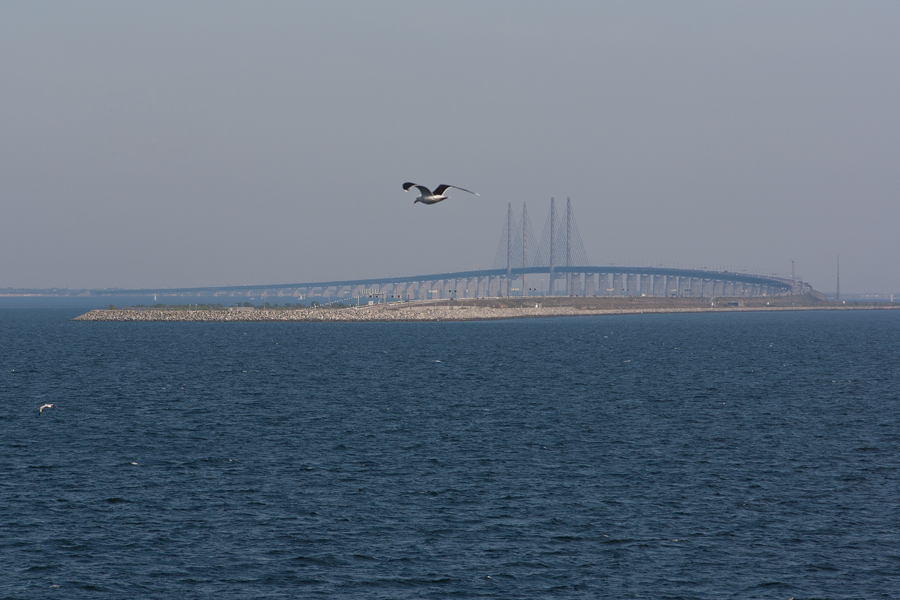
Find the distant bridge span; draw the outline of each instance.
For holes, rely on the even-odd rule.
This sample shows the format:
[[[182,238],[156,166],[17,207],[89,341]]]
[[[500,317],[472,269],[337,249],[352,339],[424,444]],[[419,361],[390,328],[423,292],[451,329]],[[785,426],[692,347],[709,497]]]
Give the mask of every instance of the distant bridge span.
[[[215,297],[234,297],[257,301],[282,298],[284,302],[309,298],[338,300],[377,295],[387,301],[457,298],[544,296],[665,296],[720,297],[775,296],[813,292],[810,286],[798,280],[738,272],[652,267],[581,266],[588,264],[569,199],[562,219],[558,217],[552,197],[547,222],[540,237],[534,236],[524,203],[521,224],[514,219],[511,202],[492,269],[441,273],[426,275],[283,284],[123,290],[119,289],[88,290],[91,296],[186,297],[204,298],[204,303]]]
[[[575,266],[556,266],[464,271],[412,276],[285,284],[151,289],[103,289],[89,290],[91,296],[113,295],[118,296],[243,297],[257,299],[283,298],[285,302],[309,297],[339,300],[368,295],[382,295],[386,300],[408,299],[467,298],[507,296],[659,296],[726,297],[767,296],[806,293],[813,290],[809,285],[797,280],[735,272],[655,267]]]

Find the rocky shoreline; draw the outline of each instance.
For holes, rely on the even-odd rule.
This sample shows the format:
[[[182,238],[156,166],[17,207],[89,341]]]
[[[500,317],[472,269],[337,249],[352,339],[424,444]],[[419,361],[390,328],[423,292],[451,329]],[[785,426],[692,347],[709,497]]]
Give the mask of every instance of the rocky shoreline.
[[[900,308],[894,304],[882,306],[830,305],[821,306],[681,307],[608,308],[599,309],[568,306],[537,306],[501,308],[474,306],[405,306],[396,308],[389,306],[370,306],[340,309],[311,308],[301,309],[217,309],[201,310],[179,309],[116,309],[94,310],[73,319],[77,321],[160,322],[394,322],[471,321],[507,319],[637,314],[774,311],[842,310],[888,310]]]

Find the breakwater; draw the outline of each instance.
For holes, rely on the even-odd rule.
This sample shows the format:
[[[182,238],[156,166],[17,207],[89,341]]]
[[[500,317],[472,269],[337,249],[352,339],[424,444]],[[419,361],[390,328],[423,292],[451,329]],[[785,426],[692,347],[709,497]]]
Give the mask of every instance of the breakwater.
[[[813,306],[723,306],[661,306],[601,308],[594,307],[533,305],[513,307],[416,305],[397,307],[389,305],[339,309],[312,308],[302,309],[213,309],[201,310],[179,309],[119,309],[93,310],[73,319],[77,321],[110,321],[133,322],[141,321],[184,322],[394,322],[461,321],[601,315],[718,312],[827,310],[859,310],[898,309],[900,305],[893,304],[873,305],[844,305],[832,304]]]

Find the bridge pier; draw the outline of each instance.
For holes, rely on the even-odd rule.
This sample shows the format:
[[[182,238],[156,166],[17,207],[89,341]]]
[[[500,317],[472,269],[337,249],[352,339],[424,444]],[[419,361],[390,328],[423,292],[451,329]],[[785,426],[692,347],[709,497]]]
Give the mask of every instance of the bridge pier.
[[[585,273],[584,276],[585,281],[584,288],[584,296],[596,296],[596,274],[590,273]]]
[[[318,297],[343,298],[359,295],[362,289],[380,289],[383,295],[391,294],[395,299],[406,298],[423,300],[430,297],[437,300],[454,295],[458,298],[512,296],[529,297],[528,280],[546,295],[593,296],[640,296],[745,297],[777,296],[807,292],[811,289],[809,285],[796,280],[741,273],[686,269],[648,268],[558,267],[527,274],[498,269],[441,274],[419,277],[313,283],[271,286],[231,286],[218,288],[152,289],[128,290],[117,295],[162,296],[168,298],[210,298],[225,297],[244,299],[257,304],[277,298],[305,299]],[[98,295],[109,294],[107,290],[88,290]],[[548,275],[545,288],[543,276]]]
[[[598,276],[598,283],[599,291],[601,296],[608,296],[613,295],[614,291],[614,286],[611,280],[611,274],[607,273],[603,273]]]
[[[640,280],[639,284],[640,286],[639,291],[641,296],[653,296],[652,281],[652,275],[646,274],[640,276]]]

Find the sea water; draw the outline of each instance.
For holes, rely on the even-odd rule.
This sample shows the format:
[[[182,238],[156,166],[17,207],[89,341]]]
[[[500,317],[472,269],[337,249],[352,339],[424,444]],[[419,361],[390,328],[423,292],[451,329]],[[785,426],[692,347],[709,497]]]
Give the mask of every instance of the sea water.
[[[80,312],[67,309],[1,309],[0,314],[0,598],[737,598],[896,598],[900,592],[900,311],[642,315],[454,323],[113,323],[69,321]]]

